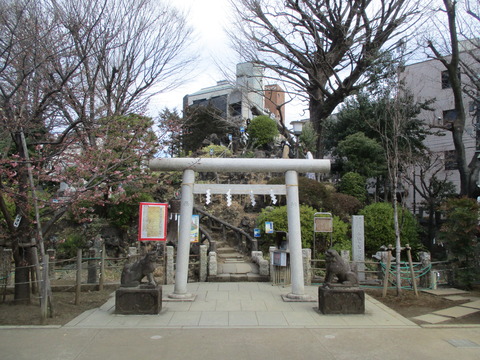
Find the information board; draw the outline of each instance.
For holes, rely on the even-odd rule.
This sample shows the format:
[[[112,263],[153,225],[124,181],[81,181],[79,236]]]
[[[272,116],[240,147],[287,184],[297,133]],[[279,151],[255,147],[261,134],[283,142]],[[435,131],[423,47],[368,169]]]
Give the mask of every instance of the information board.
[[[168,204],[164,203],[152,203],[140,202],[139,219],[139,231],[138,235],[139,241],[165,241],[167,234],[167,214]]]

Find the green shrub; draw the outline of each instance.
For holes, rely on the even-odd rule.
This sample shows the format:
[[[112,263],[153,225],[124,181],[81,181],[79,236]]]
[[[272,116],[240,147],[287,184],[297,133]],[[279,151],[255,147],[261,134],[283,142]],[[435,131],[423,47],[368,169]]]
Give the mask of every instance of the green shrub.
[[[301,176],[298,178],[298,182],[299,200],[301,205],[306,205],[316,209],[325,209],[330,203],[330,196],[332,191],[328,189],[324,183],[320,183],[314,180]],[[285,184],[285,177],[277,177],[279,178],[274,178],[269,181],[268,180],[268,184]]]
[[[478,216],[479,206],[475,200],[468,198],[454,198],[447,201],[443,207],[445,216],[445,220],[439,232],[439,238],[446,243],[452,255],[462,261],[468,262],[471,260],[478,242],[477,238],[478,232],[477,226],[478,222]]]
[[[367,198],[366,185],[366,181],[364,177],[357,173],[353,172],[347,172],[342,176],[339,187],[339,192],[344,194],[349,195],[354,197],[364,204]]]
[[[130,196],[125,200],[113,205],[109,205],[107,212],[107,218],[112,224],[121,228],[130,226],[137,221],[139,212],[139,202],[155,202],[151,194],[147,193],[141,193],[134,196]],[[126,192],[129,193],[133,191],[133,189],[130,189]]]
[[[57,250],[57,254],[58,258],[69,259],[73,258],[77,256],[77,250],[86,247],[86,239],[84,235],[80,232],[74,232],[76,233],[71,233],[67,235],[65,241],[58,244]]]
[[[367,206],[358,213],[364,217],[365,250],[368,257],[376,253],[382,245],[388,246],[390,244],[395,245],[395,236],[393,212],[393,206],[389,203],[379,202]],[[421,247],[418,234],[419,228],[416,219],[407,209],[399,210],[399,223],[401,227],[401,240],[402,246],[409,243],[412,248],[417,248]]]
[[[277,125],[275,120],[265,115],[254,117],[248,127],[247,131],[249,135],[251,140],[255,146],[260,147],[268,144],[273,142],[278,134],[278,130]]]
[[[343,221],[337,216],[333,216],[333,243],[332,247],[338,251],[343,250],[347,250],[351,251],[352,247],[352,242],[349,233],[350,227],[349,223]]]
[[[329,198],[328,203],[325,203],[325,208],[332,212],[333,214],[338,216],[345,221],[348,221],[351,215],[358,214],[359,210],[362,209],[363,205],[357,198],[352,196],[341,193],[332,193]]]
[[[283,231],[288,232],[287,206],[282,206],[280,207],[269,207],[263,210],[257,218],[257,225],[261,231],[263,239],[266,239],[270,246],[275,244],[275,234],[265,234],[265,222],[270,221],[274,223],[274,231]],[[300,205],[300,216],[302,240],[302,248],[312,248],[314,239],[313,222],[314,217],[318,210],[306,205]],[[333,224],[332,243],[334,248],[340,250],[351,250],[351,243],[348,237],[348,224],[344,223],[338,216],[333,216]],[[328,234],[328,243],[330,238],[330,234]]]
[[[478,270],[475,270],[475,254],[478,247],[478,225],[479,205],[474,199],[466,198],[452,198],[445,203],[443,208],[445,219],[439,233],[439,239],[445,243],[449,252],[450,257],[457,261],[459,270],[457,270],[455,280],[458,285],[467,288],[471,288],[473,284],[479,278]]]

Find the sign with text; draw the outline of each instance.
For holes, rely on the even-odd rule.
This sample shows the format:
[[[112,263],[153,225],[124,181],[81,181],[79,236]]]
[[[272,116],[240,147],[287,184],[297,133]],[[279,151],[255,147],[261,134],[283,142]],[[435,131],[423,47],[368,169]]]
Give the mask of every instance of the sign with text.
[[[200,236],[200,216],[198,215],[192,215],[192,219],[190,231],[190,243],[199,242]],[[180,215],[178,215],[178,233],[180,233]]]
[[[272,234],[274,233],[273,222],[265,222],[265,233],[268,234]]]
[[[139,231],[138,235],[139,241],[165,241],[167,234],[167,214],[168,204],[164,203],[147,203],[143,202],[140,203],[139,220]]]
[[[329,233],[333,232],[333,221],[332,214],[330,213],[315,213],[314,222],[314,232],[325,232]]]
[[[190,237],[190,242],[198,242],[200,237],[200,227],[199,229],[200,223],[200,216],[198,215],[192,215],[192,221]]]

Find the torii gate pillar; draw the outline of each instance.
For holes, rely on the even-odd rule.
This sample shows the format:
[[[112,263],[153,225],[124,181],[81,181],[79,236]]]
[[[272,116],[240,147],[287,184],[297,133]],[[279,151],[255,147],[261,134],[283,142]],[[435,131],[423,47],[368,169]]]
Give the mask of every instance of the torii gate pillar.
[[[193,188],[195,176],[194,170],[186,169],[183,174],[183,178],[181,192],[181,203],[179,227],[179,236],[177,248],[176,269],[174,293],[167,295],[171,298],[178,299],[190,299],[194,297],[193,295],[187,292],[190,245],[190,236],[194,201],[193,194]]]
[[[287,295],[288,298],[301,299],[305,297],[304,290],[304,278],[302,254],[301,226],[298,187],[298,176],[296,171],[290,170],[285,173],[285,181],[287,193],[287,214],[288,226],[289,240],[290,258],[291,276],[292,292]]]
[[[184,300],[193,299],[193,295],[187,292],[188,268],[190,245],[191,220],[194,202],[193,196],[194,192],[194,171],[217,172],[285,172],[285,191],[287,198],[287,211],[289,238],[290,257],[292,292],[286,295],[286,298],[297,300],[310,300],[308,295],[304,294],[304,275],[303,271],[300,210],[298,190],[298,172],[326,173],[330,170],[330,160],[264,159],[214,158],[169,158],[167,159],[155,159],[150,162],[151,170],[178,171],[183,170],[183,178],[181,194],[181,203],[179,233],[178,241],[174,293],[167,295],[171,298]],[[255,185],[251,185],[249,189],[255,189]],[[236,185],[227,185],[231,188]]]

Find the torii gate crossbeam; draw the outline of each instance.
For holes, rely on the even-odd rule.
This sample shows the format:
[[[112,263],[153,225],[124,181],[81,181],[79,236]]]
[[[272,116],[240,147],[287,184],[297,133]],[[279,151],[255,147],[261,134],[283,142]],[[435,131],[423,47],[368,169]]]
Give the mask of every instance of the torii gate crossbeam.
[[[248,194],[252,191],[256,194],[269,193],[271,189],[277,194],[286,194],[287,200],[287,212],[289,239],[292,292],[286,295],[289,298],[299,300],[306,298],[304,291],[304,280],[302,256],[302,249],[300,219],[300,209],[298,191],[298,172],[325,173],[330,171],[330,160],[294,159],[219,158],[167,158],[150,160],[150,168],[155,171],[183,171],[179,233],[177,255],[174,293],[168,295],[172,299],[190,299],[194,296],[187,292],[188,270],[191,222],[194,200],[193,193],[205,193],[208,188],[215,188],[215,193],[225,193],[230,189],[232,194]],[[285,185],[239,185],[195,184],[195,171],[210,172],[285,172]]]

